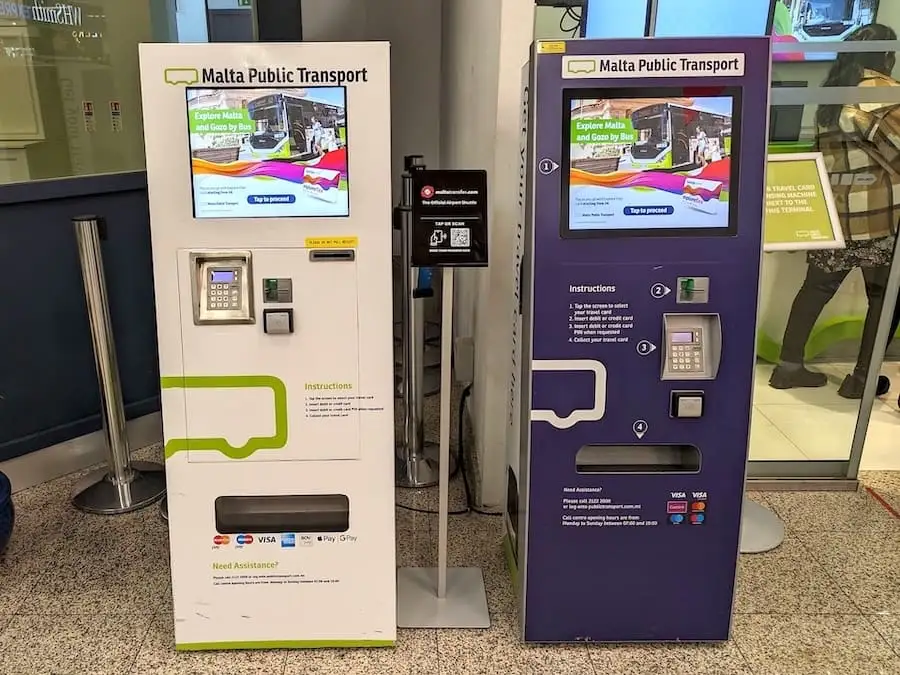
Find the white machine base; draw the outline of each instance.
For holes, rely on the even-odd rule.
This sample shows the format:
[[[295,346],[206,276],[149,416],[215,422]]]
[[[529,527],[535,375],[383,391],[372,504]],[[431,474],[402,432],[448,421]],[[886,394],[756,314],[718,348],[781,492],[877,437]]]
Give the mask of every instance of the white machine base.
[[[740,553],[745,554],[764,553],[775,549],[783,543],[785,535],[785,526],[779,517],[771,510],[749,499],[744,498],[740,543]]]
[[[447,568],[446,597],[437,598],[437,568],[399,568],[397,574],[398,628],[490,628],[490,619],[483,576],[481,568]]]

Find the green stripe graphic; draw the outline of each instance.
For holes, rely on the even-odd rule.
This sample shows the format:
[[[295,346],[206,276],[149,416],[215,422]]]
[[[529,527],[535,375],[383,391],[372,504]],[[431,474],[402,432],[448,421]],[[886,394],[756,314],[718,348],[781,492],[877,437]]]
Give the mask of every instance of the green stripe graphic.
[[[225,438],[175,438],[168,441],[165,446],[165,454],[166,460],[179,452],[192,451],[217,451],[231,459],[238,460],[246,459],[259,450],[276,450],[286,447],[288,432],[287,397],[285,384],[275,376],[251,375],[243,376],[205,376],[161,377],[161,389],[271,388],[274,397],[275,435],[262,437],[252,437],[242,446],[231,445]]]

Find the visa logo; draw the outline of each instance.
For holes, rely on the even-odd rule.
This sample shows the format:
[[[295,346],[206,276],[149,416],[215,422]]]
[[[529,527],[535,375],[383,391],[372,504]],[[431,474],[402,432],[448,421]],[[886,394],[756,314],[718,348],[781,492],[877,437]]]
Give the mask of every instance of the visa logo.
[[[286,533],[281,535],[281,548],[292,548],[296,546],[296,538],[294,533]]]
[[[247,545],[252,544],[254,540],[252,535],[246,534],[241,534],[236,536],[236,544],[241,545]]]
[[[272,544],[276,543],[277,539],[274,535],[261,535],[257,537],[258,543],[267,544]]]
[[[228,545],[230,542],[230,537],[227,535],[216,535],[213,540],[214,545],[220,546],[224,545]]]

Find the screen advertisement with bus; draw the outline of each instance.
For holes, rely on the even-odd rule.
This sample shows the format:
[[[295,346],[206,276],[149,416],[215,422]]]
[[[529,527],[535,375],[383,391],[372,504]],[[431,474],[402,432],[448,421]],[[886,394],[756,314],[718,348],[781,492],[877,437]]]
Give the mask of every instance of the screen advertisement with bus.
[[[224,88],[186,88],[194,211],[194,218],[343,217],[349,216],[349,190],[346,103],[344,87],[309,87],[273,89]]]
[[[845,40],[849,35],[862,26],[875,23],[880,0],[775,0],[775,10],[773,24],[772,39],[777,44],[827,43]],[[837,57],[835,52],[784,52],[778,51],[773,53],[773,59],[777,61],[800,61],[833,60]]]
[[[729,193],[734,176],[732,157],[735,150],[733,123],[739,104],[739,91],[733,90],[727,95],[708,96],[636,96],[637,91],[631,90],[626,97],[582,98],[583,93],[574,92],[575,98],[566,98],[569,110],[566,166],[568,178],[563,234],[567,236],[593,236],[617,232],[621,234],[643,232],[661,234],[703,230],[719,234],[728,233],[734,205]]]

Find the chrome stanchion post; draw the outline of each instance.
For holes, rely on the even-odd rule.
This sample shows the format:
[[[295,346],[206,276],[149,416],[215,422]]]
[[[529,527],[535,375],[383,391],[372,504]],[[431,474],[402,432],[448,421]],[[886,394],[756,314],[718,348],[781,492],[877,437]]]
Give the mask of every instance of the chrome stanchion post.
[[[423,158],[417,155],[405,157],[405,170],[402,176],[401,202],[399,207],[401,218],[401,263],[404,267],[402,276],[401,327],[402,397],[404,416],[403,437],[398,445],[396,483],[399,487],[418,488],[436,485],[439,478],[438,467],[439,446],[424,439],[424,338],[425,318],[421,300],[413,297],[418,284],[419,269],[412,266],[412,219],[413,187],[412,172],[425,168]]]
[[[126,422],[103,268],[100,240],[103,222],[98,216],[82,216],[72,219],[77,241],[100,393],[103,428],[108,451],[107,467],[91,473],[79,482],[74,491],[73,504],[84,512],[110,515],[131,512],[155,503],[165,495],[165,475],[163,465],[146,462],[131,462],[126,429]]]

